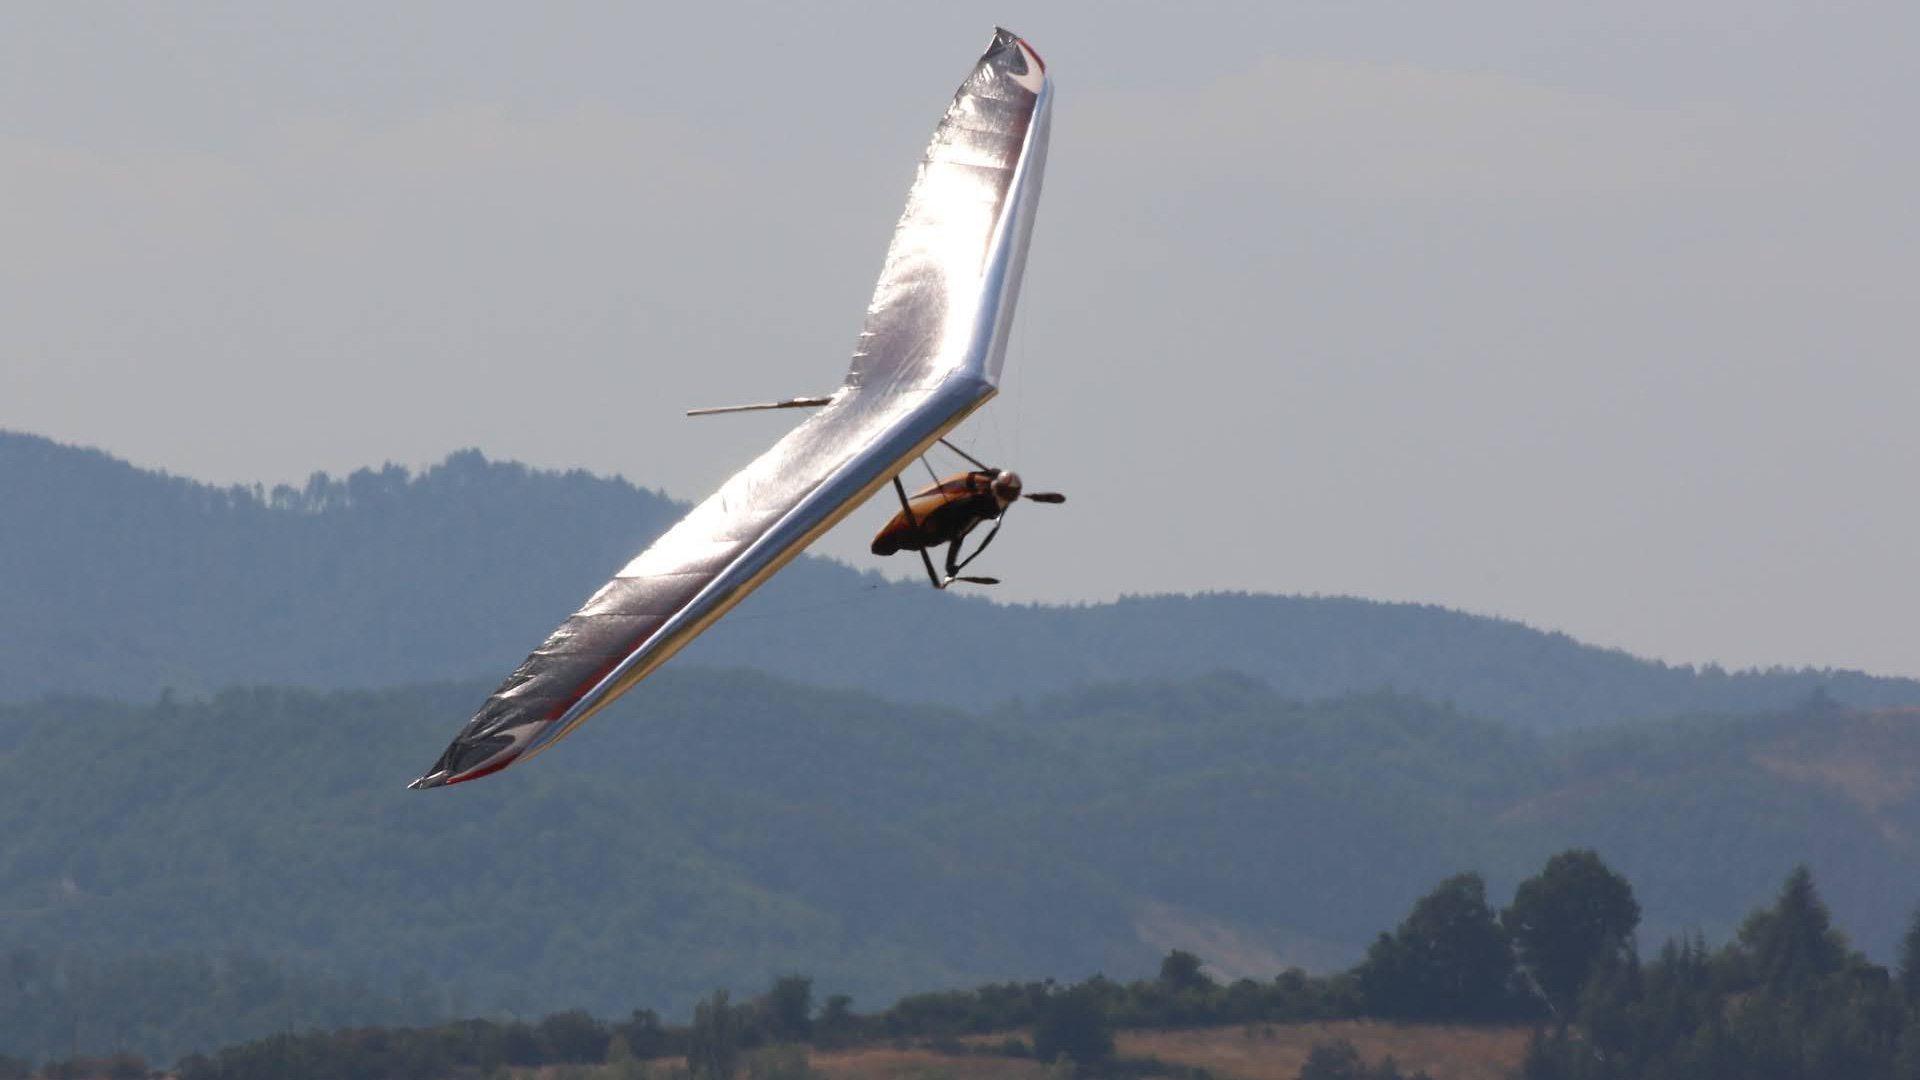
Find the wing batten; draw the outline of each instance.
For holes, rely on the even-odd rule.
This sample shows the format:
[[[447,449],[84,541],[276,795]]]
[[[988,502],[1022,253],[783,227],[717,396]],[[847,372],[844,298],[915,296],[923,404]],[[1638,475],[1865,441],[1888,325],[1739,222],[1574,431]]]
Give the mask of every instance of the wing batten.
[[[477,778],[540,752],[652,672],[995,393],[1043,166],[1052,87],[1037,57],[1016,37],[1002,29],[961,88],[929,143],[895,231],[843,391],[712,494],[598,591],[501,684],[416,787],[435,787]]]

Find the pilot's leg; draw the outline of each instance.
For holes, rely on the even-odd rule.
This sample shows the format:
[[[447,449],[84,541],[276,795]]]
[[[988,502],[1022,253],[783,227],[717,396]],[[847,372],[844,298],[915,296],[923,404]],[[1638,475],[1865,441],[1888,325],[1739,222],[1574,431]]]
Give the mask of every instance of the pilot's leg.
[[[958,574],[961,568],[959,556],[965,539],[965,534],[963,533],[950,542],[945,562],[946,575],[950,578]]]

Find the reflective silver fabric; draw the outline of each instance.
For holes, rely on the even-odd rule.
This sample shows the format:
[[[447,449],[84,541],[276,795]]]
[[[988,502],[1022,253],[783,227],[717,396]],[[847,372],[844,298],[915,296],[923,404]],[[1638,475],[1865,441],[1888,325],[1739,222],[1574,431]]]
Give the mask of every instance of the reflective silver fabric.
[[[546,747],[649,674],[995,393],[1041,183],[1052,88],[1040,59],[1015,35],[999,29],[936,129],[893,237],[845,384],[826,406],[736,475],[618,573],[509,675],[415,787],[436,787],[484,776]]]

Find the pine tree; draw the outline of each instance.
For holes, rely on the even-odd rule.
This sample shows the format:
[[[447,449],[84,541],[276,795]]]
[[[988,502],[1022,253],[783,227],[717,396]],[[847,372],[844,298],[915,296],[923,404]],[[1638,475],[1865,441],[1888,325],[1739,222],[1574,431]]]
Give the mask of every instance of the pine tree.
[[[1738,940],[1753,962],[1753,972],[1763,986],[1777,992],[1790,993],[1807,989],[1816,981],[1841,970],[1847,962],[1847,946],[1844,938],[1833,926],[1830,911],[1818,893],[1809,869],[1801,864],[1790,873],[1774,906],[1755,912],[1740,928]]]

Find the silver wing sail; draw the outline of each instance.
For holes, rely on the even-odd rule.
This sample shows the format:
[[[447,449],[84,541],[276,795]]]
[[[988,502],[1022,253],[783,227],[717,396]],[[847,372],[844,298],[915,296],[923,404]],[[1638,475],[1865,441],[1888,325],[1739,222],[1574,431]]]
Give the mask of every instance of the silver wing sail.
[[[506,678],[414,788],[437,787],[478,778],[543,750],[653,671],[996,393],[1043,172],[1052,90],[1043,62],[1018,36],[998,29],[991,44],[960,88],[930,141],[892,240],[845,383],[823,408],[737,474],[619,572]]]

